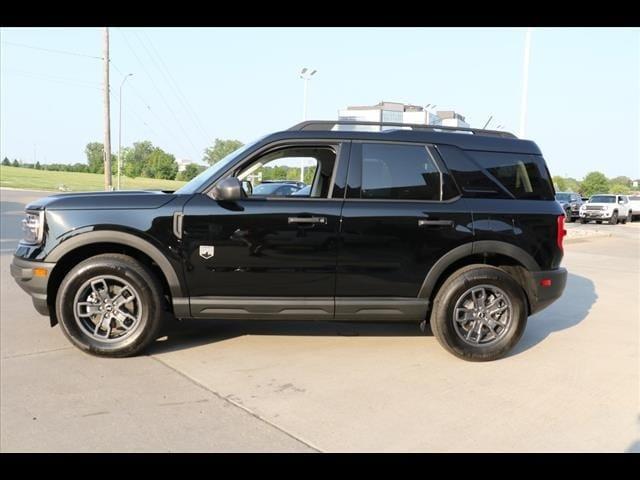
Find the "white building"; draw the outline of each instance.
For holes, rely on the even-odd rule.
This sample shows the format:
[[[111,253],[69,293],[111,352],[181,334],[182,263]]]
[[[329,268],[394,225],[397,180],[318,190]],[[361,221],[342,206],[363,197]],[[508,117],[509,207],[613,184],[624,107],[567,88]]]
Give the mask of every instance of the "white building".
[[[432,112],[421,106],[392,102],[382,101],[376,105],[370,106],[350,106],[344,109],[339,110],[338,115],[338,119],[344,121],[358,121],[387,122],[411,124],[436,125],[441,125],[459,127],[469,127],[463,116],[453,111],[440,111]],[[380,127],[374,126],[368,127],[360,127],[360,130],[365,129],[375,131],[380,130]],[[349,127],[343,127],[341,129],[348,129]]]
[[[176,162],[178,166],[178,172],[183,172],[190,163],[192,163],[190,160],[186,159],[177,159]]]

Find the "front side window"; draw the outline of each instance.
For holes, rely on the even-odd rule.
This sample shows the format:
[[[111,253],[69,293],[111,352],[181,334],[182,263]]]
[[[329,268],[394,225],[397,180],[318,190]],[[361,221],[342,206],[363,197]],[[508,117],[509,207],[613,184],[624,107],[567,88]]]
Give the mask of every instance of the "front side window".
[[[362,176],[361,199],[424,200],[440,200],[440,173],[424,146],[418,145],[372,143],[362,145]]]
[[[336,149],[331,146],[293,146],[274,149],[260,156],[249,164],[241,168],[238,177],[243,183],[247,197],[276,197],[291,196],[296,192],[309,186],[308,198],[329,198],[332,174],[336,163]]]

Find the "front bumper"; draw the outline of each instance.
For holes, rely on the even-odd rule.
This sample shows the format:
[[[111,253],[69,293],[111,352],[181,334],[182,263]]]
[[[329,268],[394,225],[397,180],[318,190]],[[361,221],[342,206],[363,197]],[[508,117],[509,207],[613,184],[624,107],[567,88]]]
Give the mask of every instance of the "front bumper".
[[[611,218],[612,214],[611,212],[605,211],[584,211],[580,213],[580,218],[593,219],[607,219]]]
[[[551,304],[559,298],[564,291],[568,274],[566,269],[561,267],[555,270],[531,272],[535,286],[531,300],[531,314],[537,313]]]
[[[47,288],[51,272],[55,266],[55,263],[48,263],[25,260],[14,256],[10,269],[11,274],[18,285],[32,297],[33,304],[38,313],[47,316],[49,315],[49,310],[47,302]],[[46,275],[42,276],[38,276],[34,274],[34,269],[45,269]]]

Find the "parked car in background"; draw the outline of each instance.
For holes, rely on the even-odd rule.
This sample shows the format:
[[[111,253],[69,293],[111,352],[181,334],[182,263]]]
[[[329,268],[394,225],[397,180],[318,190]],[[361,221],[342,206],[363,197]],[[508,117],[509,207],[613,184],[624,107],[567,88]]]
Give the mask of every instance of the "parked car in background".
[[[634,218],[640,216],[640,195],[635,195],[627,197],[629,198],[629,203],[632,213],[632,215],[629,221],[633,221]]]
[[[580,217],[579,211],[581,206],[583,202],[579,194],[572,192],[556,192],[555,198],[560,204],[565,212],[566,217],[569,222],[576,220]]]
[[[292,194],[294,196],[305,196],[309,197],[311,194],[311,185],[308,185],[304,187],[297,191]]]
[[[305,186],[305,184],[301,182],[282,180],[275,181],[264,181],[252,189],[252,196],[289,196],[296,192]]]
[[[590,198],[588,203],[584,204],[580,207],[580,221],[584,224],[594,220],[599,224],[605,221],[613,225],[617,224],[619,220],[623,224],[631,219],[632,212],[630,203],[628,199],[625,195],[608,194],[602,194],[600,195],[595,195]]]

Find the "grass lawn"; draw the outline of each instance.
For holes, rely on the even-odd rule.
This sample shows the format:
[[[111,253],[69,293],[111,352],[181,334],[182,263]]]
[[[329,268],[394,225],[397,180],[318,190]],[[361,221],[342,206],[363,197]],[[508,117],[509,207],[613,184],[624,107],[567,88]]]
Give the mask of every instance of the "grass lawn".
[[[62,185],[69,191],[93,191],[104,190],[104,175],[100,174],[71,172],[36,170],[34,169],[0,165],[0,187],[6,187],[27,189],[60,191]],[[121,181],[121,190],[144,190],[148,189],[161,190],[175,190],[186,183],[181,181],[164,180],[138,177],[134,179],[122,176]],[[115,175],[111,183],[115,186],[117,180]]]

